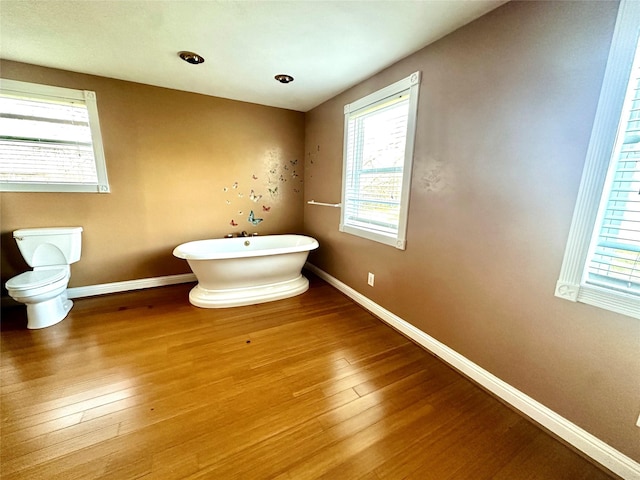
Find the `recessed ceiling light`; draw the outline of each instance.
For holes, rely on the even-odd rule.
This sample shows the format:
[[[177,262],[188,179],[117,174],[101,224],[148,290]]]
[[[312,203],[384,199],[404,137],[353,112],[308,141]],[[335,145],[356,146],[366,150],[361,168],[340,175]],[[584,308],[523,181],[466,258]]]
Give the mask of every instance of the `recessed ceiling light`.
[[[203,57],[193,52],[187,51],[182,51],[177,54],[181,57],[180,58],[187,62],[191,64],[200,64],[204,62],[205,61]]]
[[[286,84],[291,82],[295,79],[291,76],[286,74],[279,74],[274,77],[274,78],[281,83]]]

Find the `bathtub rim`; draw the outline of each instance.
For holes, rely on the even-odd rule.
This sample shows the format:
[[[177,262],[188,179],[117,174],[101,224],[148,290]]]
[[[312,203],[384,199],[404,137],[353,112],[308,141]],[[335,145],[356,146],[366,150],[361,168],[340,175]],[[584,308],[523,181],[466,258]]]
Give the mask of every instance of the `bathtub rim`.
[[[275,234],[273,235],[254,236],[248,237],[220,238],[195,240],[183,243],[175,247],[172,253],[175,257],[186,260],[211,260],[252,257],[265,256],[310,251],[318,248],[320,243],[314,238],[306,235],[298,234]],[[269,238],[280,238],[289,237],[307,240],[306,242],[298,245],[280,246],[270,247],[253,250],[246,250],[238,249],[226,251],[217,250],[213,249],[204,253],[191,251],[188,251],[189,247],[195,247],[195,246],[209,243],[213,245],[218,244],[223,245],[227,242],[234,242],[234,244],[256,241],[260,242],[260,239]]]

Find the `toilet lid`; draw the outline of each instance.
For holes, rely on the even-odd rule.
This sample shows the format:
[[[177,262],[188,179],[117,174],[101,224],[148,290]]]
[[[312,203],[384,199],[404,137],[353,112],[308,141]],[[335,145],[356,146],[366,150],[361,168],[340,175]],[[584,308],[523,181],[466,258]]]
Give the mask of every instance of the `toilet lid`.
[[[28,271],[14,277],[7,281],[6,286],[7,289],[21,290],[41,287],[58,281],[64,278],[66,274],[66,270],[63,267],[59,269],[52,269],[32,271]]]

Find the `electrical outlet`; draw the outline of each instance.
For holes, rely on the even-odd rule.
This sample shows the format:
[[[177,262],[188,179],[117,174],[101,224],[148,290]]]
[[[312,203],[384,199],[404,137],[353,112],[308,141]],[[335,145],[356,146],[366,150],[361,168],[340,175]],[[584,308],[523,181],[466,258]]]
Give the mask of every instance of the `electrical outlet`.
[[[368,285],[369,285],[373,287],[374,285],[375,276],[373,273],[369,272],[368,275],[368,279],[367,281]]]

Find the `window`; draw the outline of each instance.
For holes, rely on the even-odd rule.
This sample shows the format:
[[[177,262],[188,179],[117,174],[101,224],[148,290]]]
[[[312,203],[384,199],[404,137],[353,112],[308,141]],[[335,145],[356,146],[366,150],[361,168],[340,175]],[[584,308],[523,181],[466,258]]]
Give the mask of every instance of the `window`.
[[[340,231],[383,243],[404,250],[406,245],[406,232],[411,172],[413,156],[420,72],[416,72],[408,77],[350,104],[345,106],[345,127],[342,206]]]
[[[0,79],[0,191],[59,192],[109,192],[104,156],[99,125],[95,93],[64,88]]]
[[[556,290],[556,296],[597,306],[640,319],[640,52],[639,43],[640,21],[640,2],[622,1],[620,7],[585,165],[564,260]]]

